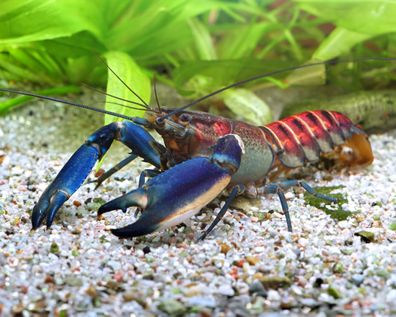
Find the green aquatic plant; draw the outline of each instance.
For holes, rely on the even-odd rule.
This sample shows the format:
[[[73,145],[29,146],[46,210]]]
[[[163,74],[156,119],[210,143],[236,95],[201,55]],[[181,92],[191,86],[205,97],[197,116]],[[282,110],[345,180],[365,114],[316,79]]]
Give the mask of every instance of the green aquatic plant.
[[[356,55],[391,56],[395,49],[395,41],[393,17],[396,12],[396,4],[383,0],[369,2],[361,1],[349,1],[299,0],[284,3],[273,0],[207,1],[170,0],[166,1],[125,0],[115,1],[108,0],[90,1],[67,0],[6,0],[0,2],[0,78],[20,84],[27,82],[54,88],[60,94],[70,94],[70,89],[59,89],[64,85],[75,86],[74,91],[83,83],[107,89],[107,93],[134,101],[140,101],[109,72],[99,56],[130,86],[148,103],[151,96],[151,82],[154,75],[188,98],[196,98],[223,86],[256,74],[312,61],[324,60],[352,52]],[[273,119],[268,106],[252,92],[260,83],[251,83],[248,89],[233,89],[219,97],[226,106],[238,116],[256,123],[265,123]],[[270,77],[263,80],[265,84],[283,88],[296,84],[324,82],[329,76],[324,66],[296,72],[285,78]],[[120,107],[107,97],[106,109],[132,116],[142,115],[141,111]],[[355,65],[353,70],[347,71],[356,77],[379,76]],[[5,111],[27,100],[22,98],[0,104],[0,111]],[[381,79],[394,79],[395,75],[389,72],[389,65],[382,64]],[[344,72],[340,69],[335,76],[340,81],[344,81]],[[255,115],[246,118],[248,112]],[[0,85],[11,85],[3,81]]]

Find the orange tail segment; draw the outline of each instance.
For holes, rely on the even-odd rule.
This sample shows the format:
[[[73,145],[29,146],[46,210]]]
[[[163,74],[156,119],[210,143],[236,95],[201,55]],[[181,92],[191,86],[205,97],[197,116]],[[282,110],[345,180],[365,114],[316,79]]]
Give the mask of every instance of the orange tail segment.
[[[354,134],[350,138],[346,140],[345,144],[343,144],[339,156],[342,165],[346,166],[365,165],[369,165],[373,162],[374,158],[371,147],[370,143],[366,135],[360,134]]]
[[[268,140],[276,150],[280,162],[287,168],[294,168],[318,161],[321,156],[334,157],[342,165],[350,166],[357,165],[369,165],[373,160],[373,156],[370,143],[365,132],[351,122],[351,120],[341,113],[330,111],[319,110],[315,111],[309,111],[294,115],[269,124],[262,128],[266,135]]]

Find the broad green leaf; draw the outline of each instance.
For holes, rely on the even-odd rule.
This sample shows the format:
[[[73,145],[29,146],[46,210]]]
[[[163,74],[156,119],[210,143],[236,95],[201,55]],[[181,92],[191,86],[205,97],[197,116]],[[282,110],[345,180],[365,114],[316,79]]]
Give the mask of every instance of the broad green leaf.
[[[124,13],[122,17],[114,27],[110,31],[108,35],[108,47],[117,50],[122,50],[127,51],[140,58],[146,58],[161,53],[165,53],[185,46],[192,42],[192,34],[188,23],[189,19],[215,8],[218,8],[223,3],[219,1],[201,1],[179,0],[172,1],[159,1],[154,3],[149,1],[138,1],[139,6],[133,6],[133,3]]]
[[[99,8],[97,1],[64,0],[29,0],[25,1],[15,0],[2,0],[0,4],[0,35],[0,44],[15,44],[69,36],[81,31],[89,31],[99,38],[101,38],[102,15]]]
[[[299,4],[301,8],[309,12],[326,20],[333,22],[337,27],[320,45],[313,55],[313,59],[325,60],[333,58],[349,52],[355,45],[363,42],[375,36],[396,31],[396,25],[395,21],[396,13],[396,1],[382,0],[335,0],[331,1],[319,0],[294,0]]]
[[[271,111],[267,104],[261,99],[257,97],[254,93],[248,90],[244,89],[230,89],[224,93],[224,102],[226,106],[240,118],[248,121],[254,124],[259,125],[263,125],[268,123],[272,121],[273,119]]]
[[[309,86],[324,85],[326,81],[326,67],[322,63],[317,65],[308,67],[295,70],[285,79],[285,83],[289,86],[294,85]],[[320,62],[320,59],[315,60],[313,59],[305,64],[310,64]]]
[[[107,93],[132,101],[142,103],[128,88],[129,87],[142,99],[148,104],[150,100],[151,90],[151,86],[149,78],[130,56],[127,53],[112,51],[105,54],[105,56],[108,66],[129,86],[125,87],[116,77],[112,72],[108,71]],[[105,108],[107,110],[130,116],[143,116],[144,112],[140,110],[134,110],[118,105],[113,104],[110,102],[115,102],[129,106],[135,106],[133,105],[107,96]],[[106,115],[105,118],[105,125],[118,119],[117,118]]]
[[[258,74],[280,69],[288,65],[281,61],[273,61],[270,63],[263,63],[262,61],[251,58],[243,58],[245,59],[233,60],[197,61],[193,61],[185,63],[176,69],[173,74],[173,80],[180,93],[187,94],[191,96],[199,97],[224,86],[234,83],[238,81],[247,79]],[[258,84],[259,79],[250,83],[246,83],[245,86],[249,84]],[[268,77],[263,77],[263,80],[268,80]]]
[[[211,37],[208,28],[202,23],[197,19],[191,19],[189,23],[192,31],[196,48],[198,52],[199,58],[203,60],[213,60],[217,58],[217,54]]]
[[[219,44],[218,50],[220,55],[222,59],[236,59],[240,58],[253,56],[255,50],[259,42],[263,37],[267,31],[274,27],[274,25],[266,22],[259,23],[253,23],[245,25],[241,25],[237,24],[235,30],[228,32],[224,38]]]
[[[59,58],[77,58],[85,56],[99,56],[106,51],[105,45],[97,40],[92,34],[86,31],[82,31],[67,37],[60,37],[55,39],[42,41],[38,44],[41,46],[50,54]]]
[[[364,41],[372,37],[371,35],[350,31],[341,27],[337,27],[320,45],[316,50],[313,55],[313,59],[318,60],[328,60],[341,55],[349,52],[355,45]]]
[[[334,23],[338,26],[351,31],[374,36],[377,35],[396,31],[396,25],[395,21],[396,13],[396,1],[388,0],[308,0],[294,0],[303,9],[315,15],[323,18]]]
[[[14,78],[14,79],[21,80],[29,80],[37,82],[43,78],[25,67],[22,67],[11,62],[15,59],[13,59],[9,56],[0,54],[0,69],[3,69],[6,73],[11,74],[13,74]]]

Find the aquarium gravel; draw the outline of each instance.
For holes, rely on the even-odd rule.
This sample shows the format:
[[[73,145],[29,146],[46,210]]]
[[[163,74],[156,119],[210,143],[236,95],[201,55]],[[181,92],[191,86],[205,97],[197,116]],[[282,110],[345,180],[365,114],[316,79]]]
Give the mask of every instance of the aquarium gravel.
[[[196,242],[196,238],[219,210],[220,199],[184,225],[137,239],[120,240],[111,234],[110,229],[132,223],[137,216],[132,208],[125,215],[120,211],[109,213],[97,220],[96,211],[101,204],[136,187],[139,174],[146,166],[138,160],[116,174],[95,191],[94,184],[84,185],[59,211],[51,229],[41,228],[31,231],[30,213],[40,195],[72,153],[94,129],[100,126],[102,116],[40,101],[0,118],[0,315],[37,316],[94,316],[101,315],[124,316],[231,316],[340,315],[396,315],[396,131],[370,136],[375,156],[373,165],[360,170],[334,172],[328,171],[314,171],[305,178],[312,186],[339,186],[333,193],[341,193],[346,199],[341,208],[353,214],[345,220],[338,221],[316,207],[306,204],[302,190],[289,190],[287,194],[294,231],[288,234],[277,196],[267,196],[252,200],[240,199],[205,241]],[[129,152],[121,146],[110,152],[102,168],[107,169]],[[94,171],[88,179],[94,180]]]

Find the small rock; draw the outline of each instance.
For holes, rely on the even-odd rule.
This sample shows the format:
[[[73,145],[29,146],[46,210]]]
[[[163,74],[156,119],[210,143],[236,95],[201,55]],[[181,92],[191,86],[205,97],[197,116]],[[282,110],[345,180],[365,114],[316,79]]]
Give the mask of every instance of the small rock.
[[[364,276],[361,274],[355,274],[353,275],[351,280],[353,284],[359,287],[364,281]]]
[[[56,242],[52,242],[50,248],[50,253],[52,253],[57,255],[61,252],[60,251],[58,244]]]
[[[195,296],[188,299],[188,305],[190,306],[207,307],[212,308],[216,307],[216,300],[212,297]]]
[[[374,242],[375,240],[375,236],[373,232],[367,231],[361,231],[357,232],[353,235],[361,237],[362,241],[363,241],[367,243]]]
[[[226,254],[230,251],[231,247],[228,244],[224,243],[220,243],[220,252],[224,254]]]
[[[85,293],[91,297],[94,298],[98,296],[98,294],[96,288],[92,285],[91,285],[86,289]]]
[[[95,203],[101,205],[105,204],[106,202],[103,198],[97,197],[95,198],[93,198],[93,203]]]
[[[249,311],[246,308],[247,303],[251,300],[250,299],[249,297],[245,295],[240,295],[242,296],[237,296],[231,299],[228,304],[228,308],[232,311],[235,316],[245,317],[249,317],[250,315]]]
[[[22,316],[24,308],[22,304],[18,304],[12,307],[12,312],[14,316]]]
[[[316,288],[320,288],[321,286],[324,282],[323,278],[319,277],[317,278],[316,278],[313,284],[313,287]]]
[[[264,308],[266,305],[266,301],[265,299],[261,297],[257,297],[254,303],[250,304],[248,308],[251,315],[258,315],[264,312]],[[262,316],[261,314],[260,316]]]
[[[73,227],[72,232],[71,230],[72,234],[77,234],[75,235],[81,234],[82,230],[81,226],[75,226],[77,227]]]
[[[261,260],[257,257],[253,256],[248,256],[247,255],[246,260],[250,265],[255,265]]]
[[[339,299],[343,296],[342,295],[339,290],[335,288],[336,287],[330,285],[327,290],[327,293],[335,299]]]
[[[70,286],[81,287],[83,285],[83,281],[79,278],[74,276],[69,276],[64,279],[64,283]]]
[[[105,172],[106,171],[102,168],[101,168],[99,169],[98,169],[94,175],[97,179],[98,178],[102,176]]]
[[[136,300],[136,292],[130,291],[128,291],[123,294],[123,298],[125,302],[130,302]]]
[[[260,280],[260,281],[265,288],[270,289],[286,288],[291,286],[292,283],[291,283],[290,279],[286,277],[276,276],[263,276]]]
[[[252,296],[252,294],[257,294],[255,295],[260,296],[266,298],[268,294],[262,283],[259,281],[254,281],[249,287],[249,292]]]
[[[168,300],[164,300],[158,305],[158,309],[170,315],[171,316],[183,316],[186,312],[186,308],[183,304],[176,300],[172,299],[166,299]]]
[[[390,304],[392,304],[396,306],[396,290],[394,289],[392,289],[386,296],[386,302]]]
[[[106,288],[116,291],[122,291],[123,289],[122,285],[120,284],[122,283],[119,283],[113,280],[108,280],[106,284]]]
[[[278,291],[274,290],[269,290],[268,293],[268,300],[273,301],[275,301],[276,302],[281,300],[281,297]]]
[[[296,301],[293,297],[289,296],[285,298],[282,298],[280,305],[280,308],[283,309],[287,310],[292,309],[292,308],[297,306],[297,302]]]
[[[342,220],[344,221],[340,221],[339,220],[338,225],[341,229],[345,229],[350,227],[350,225],[348,221]]]
[[[336,273],[343,273],[345,271],[344,267],[342,263],[336,263],[333,267],[333,272]]]
[[[54,276],[48,275],[46,275],[44,281],[44,283],[49,284],[54,284],[55,282],[55,281],[53,277]]]
[[[219,287],[218,290],[219,293],[226,296],[234,296],[235,294],[235,292],[230,285],[223,285]]]
[[[90,308],[91,304],[91,298],[87,297],[77,297],[76,301],[75,308],[78,312],[85,312]]]
[[[303,298],[299,300],[302,306],[306,306],[312,308],[320,306],[320,303],[314,299],[312,298]]]

